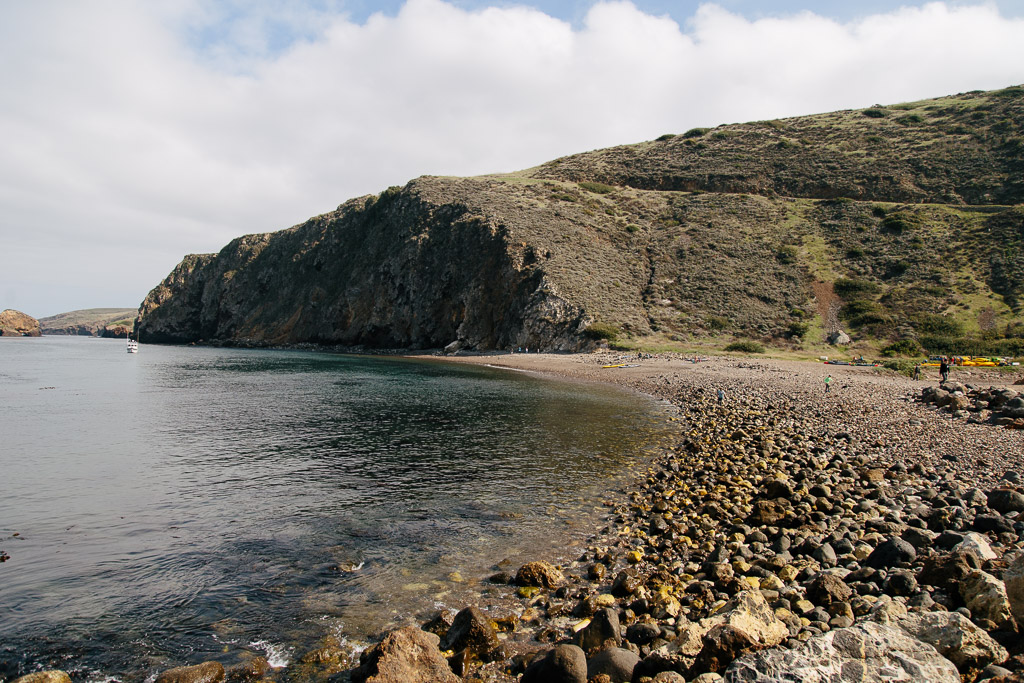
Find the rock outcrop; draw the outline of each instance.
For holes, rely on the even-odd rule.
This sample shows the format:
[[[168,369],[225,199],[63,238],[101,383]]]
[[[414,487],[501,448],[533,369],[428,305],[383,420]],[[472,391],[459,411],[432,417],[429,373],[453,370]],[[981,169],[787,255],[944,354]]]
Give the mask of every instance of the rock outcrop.
[[[40,326],[38,321],[34,318],[23,313],[12,309],[6,309],[0,313],[0,336],[9,336],[36,337],[41,336]]]

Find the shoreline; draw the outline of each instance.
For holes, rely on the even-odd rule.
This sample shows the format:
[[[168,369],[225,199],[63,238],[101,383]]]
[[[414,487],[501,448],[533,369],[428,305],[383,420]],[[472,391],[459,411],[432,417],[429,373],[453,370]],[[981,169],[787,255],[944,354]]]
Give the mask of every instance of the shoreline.
[[[717,680],[731,661],[755,652],[784,654],[835,629],[871,629],[877,623],[902,624],[901,637],[923,617],[945,619],[943,629],[984,640],[987,655],[968,661],[957,648],[940,648],[943,666],[953,661],[963,680],[1000,680],[979,672],[1024,674],[1024,652],[1015,621],[987,611],[955,581],[944,584],[928,573],[938,564],[961,557],[963,540],[983,546],[971,570],[996,582],[1009,565],[1024,567],[1024,510],[994,511],[987,502],[998,489],[1023,491],[1024,443],[1019,431],[956,419],[918,400],[924,387],[938,385],[938,375],[916,381],[881,368],[748,358],[689,359],[676,355],[636,358],[616,352],[585,354],[488,354],[439,358],[570,379],[613,383],[675,404],[685,429],[681,445],[657,456],[648,471],[626,486],[625,501],[614,506],[607,525],[590,538],[587,551],[577,560],[552,569],[565,584],[506,576],[519,590],[529,640],[510,632],[503,657],[478,653],[477,669],[463,661],[456,672],[484,681],[542,680],[528,674],[546,661],[535,656],[536,644],[575,643],[584,653],[590,670],[603,670],[602,648],[627,661],[634,680]],[[973,369],[955,374],[951,380],[980,386],[1011,388],[1021,375]],[[748,624],[757,611],[748,648],[725,646],[708,635],[725,623]],[[910,544],[919,556],[871,561],[879,547]],[[964,520],[944,522],[939,510],[959,504],[967,510]],[[716,469],[731,473],[727,486],[709,474]],[[820,583],[839,582],[839,595],[829,595]],[[754,429],[765,430],[779,440],[759,438]],[[974,621],[949,623],[966,611]],[[622,361],[637,367],[603,368]],[[725,390],[724,404],[718,405],[717,389]],[[685,498],[680,506],[678,491],[690,487]],[[834,379],[826,394],[824,378]],[[773,627],[783,635],[765,636]]]

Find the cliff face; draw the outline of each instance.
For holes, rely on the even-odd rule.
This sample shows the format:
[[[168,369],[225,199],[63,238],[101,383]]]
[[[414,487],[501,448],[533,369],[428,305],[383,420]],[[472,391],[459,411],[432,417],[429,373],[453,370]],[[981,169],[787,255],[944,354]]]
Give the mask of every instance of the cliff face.
[[[548,282],[531,249],[513,243],[507,230],[468,208],[462,192],[445,192],[444,182],[425,179],[374,198],[354,199],[333,212],[283,232],[237,238],[217,255],[189,256],[145,299],[140,310],[139,335],[148,342],[232,341],[245,344],[305,342],[381,348],[435,348],[456,341],[469,348],[490,348],[543,343],[548,348],[577,348],[584,319],[581,309],[566,302]]]
[[[6,309],[0,313],[0,336],[12,336],[35,337],[41,336],[39,322],[30,316],[12,309]]]
[[[287,231],[239,237],[217,254],[188,256],[143,302],[135,325],[146,342],[262,344],[312,343],[379,348],[508,348],[579,349],[599,338],[652,337],[671,342],[706,337],[750,337],[796,344],[806,337],[818,339],[841,325],[859,339],[888,340],[1009,330],[1018,323],[1024,292],[1024,213],[1014,205],[1024,200],[1024,89],[1013,88],[890,107],[698,130],[648,143],[571,156],[519,173],[465,179],[424,177],[376,196],[352,200]]]

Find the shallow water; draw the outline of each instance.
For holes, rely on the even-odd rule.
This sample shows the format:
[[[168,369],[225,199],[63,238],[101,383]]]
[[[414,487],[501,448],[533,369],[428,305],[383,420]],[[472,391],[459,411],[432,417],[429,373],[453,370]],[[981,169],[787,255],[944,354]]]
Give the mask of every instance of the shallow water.
[[[162,668],[214,658],[229,665],[250,651],[266,655],[281,665],[329,633],[359,642],[380,629],[444,605],[458,607],[481,589],[477,583],[500,561],[568,549],[592,529],[601,510],[595,501],[669,432],[663,407],[643,397],[608,387],[550,381],[519,373],[433,362],[346,356],[309,352],[148,346],[129,356],[122,341],[58,337],[0,340],[0,549],[11,557],[0,565],[0,677],[60,667],[79,680],[140,680]]]

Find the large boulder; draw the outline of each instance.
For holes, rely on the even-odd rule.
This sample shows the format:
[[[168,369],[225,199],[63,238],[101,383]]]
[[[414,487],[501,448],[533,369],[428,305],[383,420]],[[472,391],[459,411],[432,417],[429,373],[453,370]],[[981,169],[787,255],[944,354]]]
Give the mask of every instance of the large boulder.
[[[939,654],[932,646],[915,639],[899,628],[871,622],[865,622],[848,628],[837,629],[813,638],[795,650],[771,649],[744,655],[733,662],[724,674],[725,683],[775,683],[779,681],[800,681],[804,683],[836,683],[850,681],[861,683],[903,682],[960,683],[961,678],[954,664]]]
[[[454,674],[438,648],[439,640],[438,636],[413,627],[404,627],[388,633],[380,643],[365,651],[360,657],[361,665],[352,672],[352,683],[458,683],[462,680]]]
[[[987,619],[1000,628],[1011,626],[1013,621],[1007,590],[1003,582],[989,573],[980,570],[976,570],[969,573],[959,587],[961,596],[975,619]]]
[[[18,311],[11,309],[6,309],[0,313],[0,336],[38,337],[41,336],[40,326],[38,320]]]
[[[587,661],[583,650],[574,645],[561,644],[547,652],[545,656],[535,661],[527,668],[522,677],[520,683],[587,683],[588,677]]]
[[[742,631],[759,647],[772,647],[782,642],[789,634],[788,626],[780,620],[759,590],[752,590],[739,593],[716,615],[688,624],[681,628],[676,643],[680,653],[686,656],[695,657],[705,648],[704,636],[716,626],[726,624]]]
[[[1008,654],[1006,650],[982,629],[961,614],[954,612],[926,612],[922,613],[909,613],[898,622],[899,627],[915,638],[936,648],[939,653],[954,663],[962,674],[971,678],[990,664],[999,664],[1007,660]]]
[[[851,343],[851,337],[842,330],[835,330],[827,336],[827,342],[831,345],[847,345]]]
[[[480,658],[495,648],[499,643],[496,630],[490,620],[477,608],[472,606],[463,609],[456,616],[440,643],[441,649],[455,651],[467,650]]]

